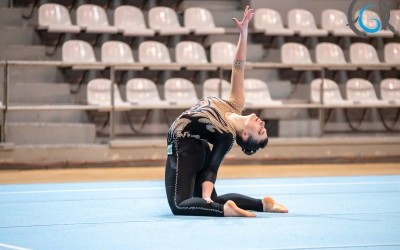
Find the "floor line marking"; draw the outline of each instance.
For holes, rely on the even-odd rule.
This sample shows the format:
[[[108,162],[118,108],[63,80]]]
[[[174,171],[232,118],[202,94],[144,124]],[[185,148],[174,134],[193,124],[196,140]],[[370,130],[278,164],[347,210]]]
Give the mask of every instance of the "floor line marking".
[[[306,183],[278,184],[244,185],[216,185],[216,188],[220,189],[227,188],[250,188],[259,187],[259,188],[266,187],[264,188],[271,187],[292,187],[325,186],[347,186],[354,185],[352,186],[363,185],[371,185],[394,184],[400,184],[400,181],[395,181],[391,182],[349,182],[327,183]],[[54,193],[61,193],[84,192],[98,192],[121,191],[145,191],[160,190],[164,190],[164,187],[134,187],[130,188],[109,188],[87,189],[71,189],[49,190],[44,190],[22,191],[0,192],[0,195],[23,194],[31,194]]]
[[[16,246],[4,244],[5,243],[0,243],[0,247],[7,248],[7,249],[22,250],[32,250],[30,249],[24,248]]]

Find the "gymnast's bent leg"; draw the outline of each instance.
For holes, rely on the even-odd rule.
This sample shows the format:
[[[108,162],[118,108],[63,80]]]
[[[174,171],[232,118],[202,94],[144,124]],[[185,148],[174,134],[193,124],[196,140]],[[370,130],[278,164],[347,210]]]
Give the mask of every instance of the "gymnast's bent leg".
[[[173,214],[178,215],[214,216],[224,216],[224,205],[215,202],[209,203],[200,197],[193,197],[194,190],[197,173],[201,170],[206,159],[206,155],[209,150],[201,140],[186,138],[180,138],[173,141],[172,146],[172,155],[168,155],[165,173],[165,183],[168,202]]]

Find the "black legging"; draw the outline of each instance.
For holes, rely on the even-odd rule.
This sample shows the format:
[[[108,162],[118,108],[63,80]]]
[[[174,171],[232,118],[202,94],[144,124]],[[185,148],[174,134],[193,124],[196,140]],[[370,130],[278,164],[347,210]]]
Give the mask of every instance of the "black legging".
[[[218,216],[224,216],[223,207],[228,200],[234,201],[238,207],[246,210],[263,211],[262,200],[256,199],[242,195],[233,193],[217,196],[215,187],[210,198],[215,202],[208,203],[202,197],[202,189],[201,184],[197,177],[199,176],[210,153],[210,147],[206,141],[187,138],[180,139],[176,139],[172,145],[172,155],[168,155],[167,160],[165,174],[165,180],[166,192],[169,205],[174,215]]]

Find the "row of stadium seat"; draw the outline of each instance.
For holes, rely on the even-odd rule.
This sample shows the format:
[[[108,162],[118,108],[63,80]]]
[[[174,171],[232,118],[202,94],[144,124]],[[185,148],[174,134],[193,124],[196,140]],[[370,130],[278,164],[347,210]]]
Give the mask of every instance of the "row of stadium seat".
[[[154,82],[148,79],[140,78],[135,78],[128,81],[126,85],[126,102],[122,100],[118,87],[114,83],[114,96],[115,106],[126,107],[133,105],[145,108],[165,108],[176,105],[183,108],[189,108],[198,101],[198,99],[193,83],[186,79],[180,78],[172,78],[166,81],[164,87],[164,94],[165,100],[161,100]],[[348,105],[364,103],[400,104],[400,80],[391,78],[382,80],[380,85],[381,95],[381,99],[378,99],[372,83],[363,79],[355,78],[347,81],[346,86],[346,92],[347,100],[343,99],[339,89],[337,83],[328,79],[315,79],[311,84],[311,101],[315,103],[320,103],[320,87],[323,80],[324,96],[324,103],[329,104],[339,104]],[[282,100],[272,100],[267,84],[263,81],[258,79],[245,79],[244,84],[246,103],[246,108],[280,106],[282,105]],[[111,81],[108,79],[93,79],[88,83],[87,92],[87,101],[89,105],[109,106],[111,97]],[[221,84],[221,97],[226,99],[229,95],[230,84],[225,80],[214,78],[205,81],[203,85],[203,96],[219,96],[219,84]]]
[[[92,46],[88,42],[77,40],[69,40],[63,44],[62,53],[62,61],[70,63],[87,63],[96,62],[96,60]],[[175,58],[176,62],[181,63],[205,64],[209,62],[206,55],[206,52],[202,45],[196,42],[188,41],[178,42],[175,48]],[[134,63],[135,61],[131,48],[125,43],[117,41],[108,41],[103,44],[101,48],[101,61],[108,63]],[[140,63],[170,63],[172,62],[168,48],[162,43],[155,41],[145,41],[140,44],[138,51]],[[297,43],[285,43],[281,49],[281,62],[288,64],[311,64],[312,62],[309,51],[304,45]],[[353,43],[350,47],[350,63],[359,64],[381,64],[374,46],[364,43]],[[338,45],[331,43],[321,43],[316,46],[316,62],[328,64],[347,64],[342,50]],[[210,54],[210,63],[230,63],[233,61],[236,47],[234,44],[227,42],[216,42],[211,45]],[[400,43],[389,43],[385,45],[384,57],[385,62],[391,64],[400,64]]]
[[[120,6],[115,9],[114,14],[114,25],[110,25],[106,12],[102,7],[90,4],[86,4],[79,6],[77,10],[76,25],[72,24],[69,12],[64,6],[57,4],[42,4],[39,9],[39,14],[38,29],[45,30],[49,32],[58,32],[76,33],[83,31],[90,33],[121,33],[127,36],[154,36],[156,32],[160,35],[183,35],[191,33],[202,35],[213,34],[221,34],[225,33],[225,28],[215,26],[214,19],[211,13],[206,9],[198,7],[192,7],[185,10],[184,15],[184,26],[181,26],[176,12],[172,9],[168,7],[155,7],[149,10],[148,15],[148,27],[146,24],[144,16],[142,12],[139,8],[132,6]],[[314,17],[311,12],[303,9],[294,9],[289,11],[288,16],[288,28],[284,27],[281,16],[277,11],[265,8],[255,10],[254,27],[254,31],[259,32],[263,32],[267,35],[284,36],[292,36],[296,34],[307,37],[312,36],[327,36],[330,34],[337,36],[357,36],[347,25],[347,17],[343,12],[333,9],[328,9],[322,12],[321,19],[322,30],[317,27]],[[374,20],[380,20],[380,16],[375,12],[368,10],[363,13],[362,20],[366,27],[370,28],[374,28],[376,24]],[[400,10],[392,10],[390,22],[400,33]],[[394,37],[394,33],[388,30],[382,30],[370,36]]]

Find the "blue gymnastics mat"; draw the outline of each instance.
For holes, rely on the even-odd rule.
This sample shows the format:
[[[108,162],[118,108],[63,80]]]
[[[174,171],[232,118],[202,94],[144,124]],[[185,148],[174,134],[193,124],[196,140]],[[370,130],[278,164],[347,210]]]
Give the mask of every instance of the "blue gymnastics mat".
[[[362,176],[358,177],[277,178],[269,179],[234,179],[217,180],[216,187],[218,194],[235,192],[258,198],[268,194],[289,208],[289,214],[257,213],[257,218],[228,218],[173,216],[168,206],[163,181],[148,181],[15,185],[0,185],[0,249],[38,250],[87,249],[155,249],[159,250],[170,249],[176,250],[211,249],[257,250],[270,249],[400,249],[400,176]]]

